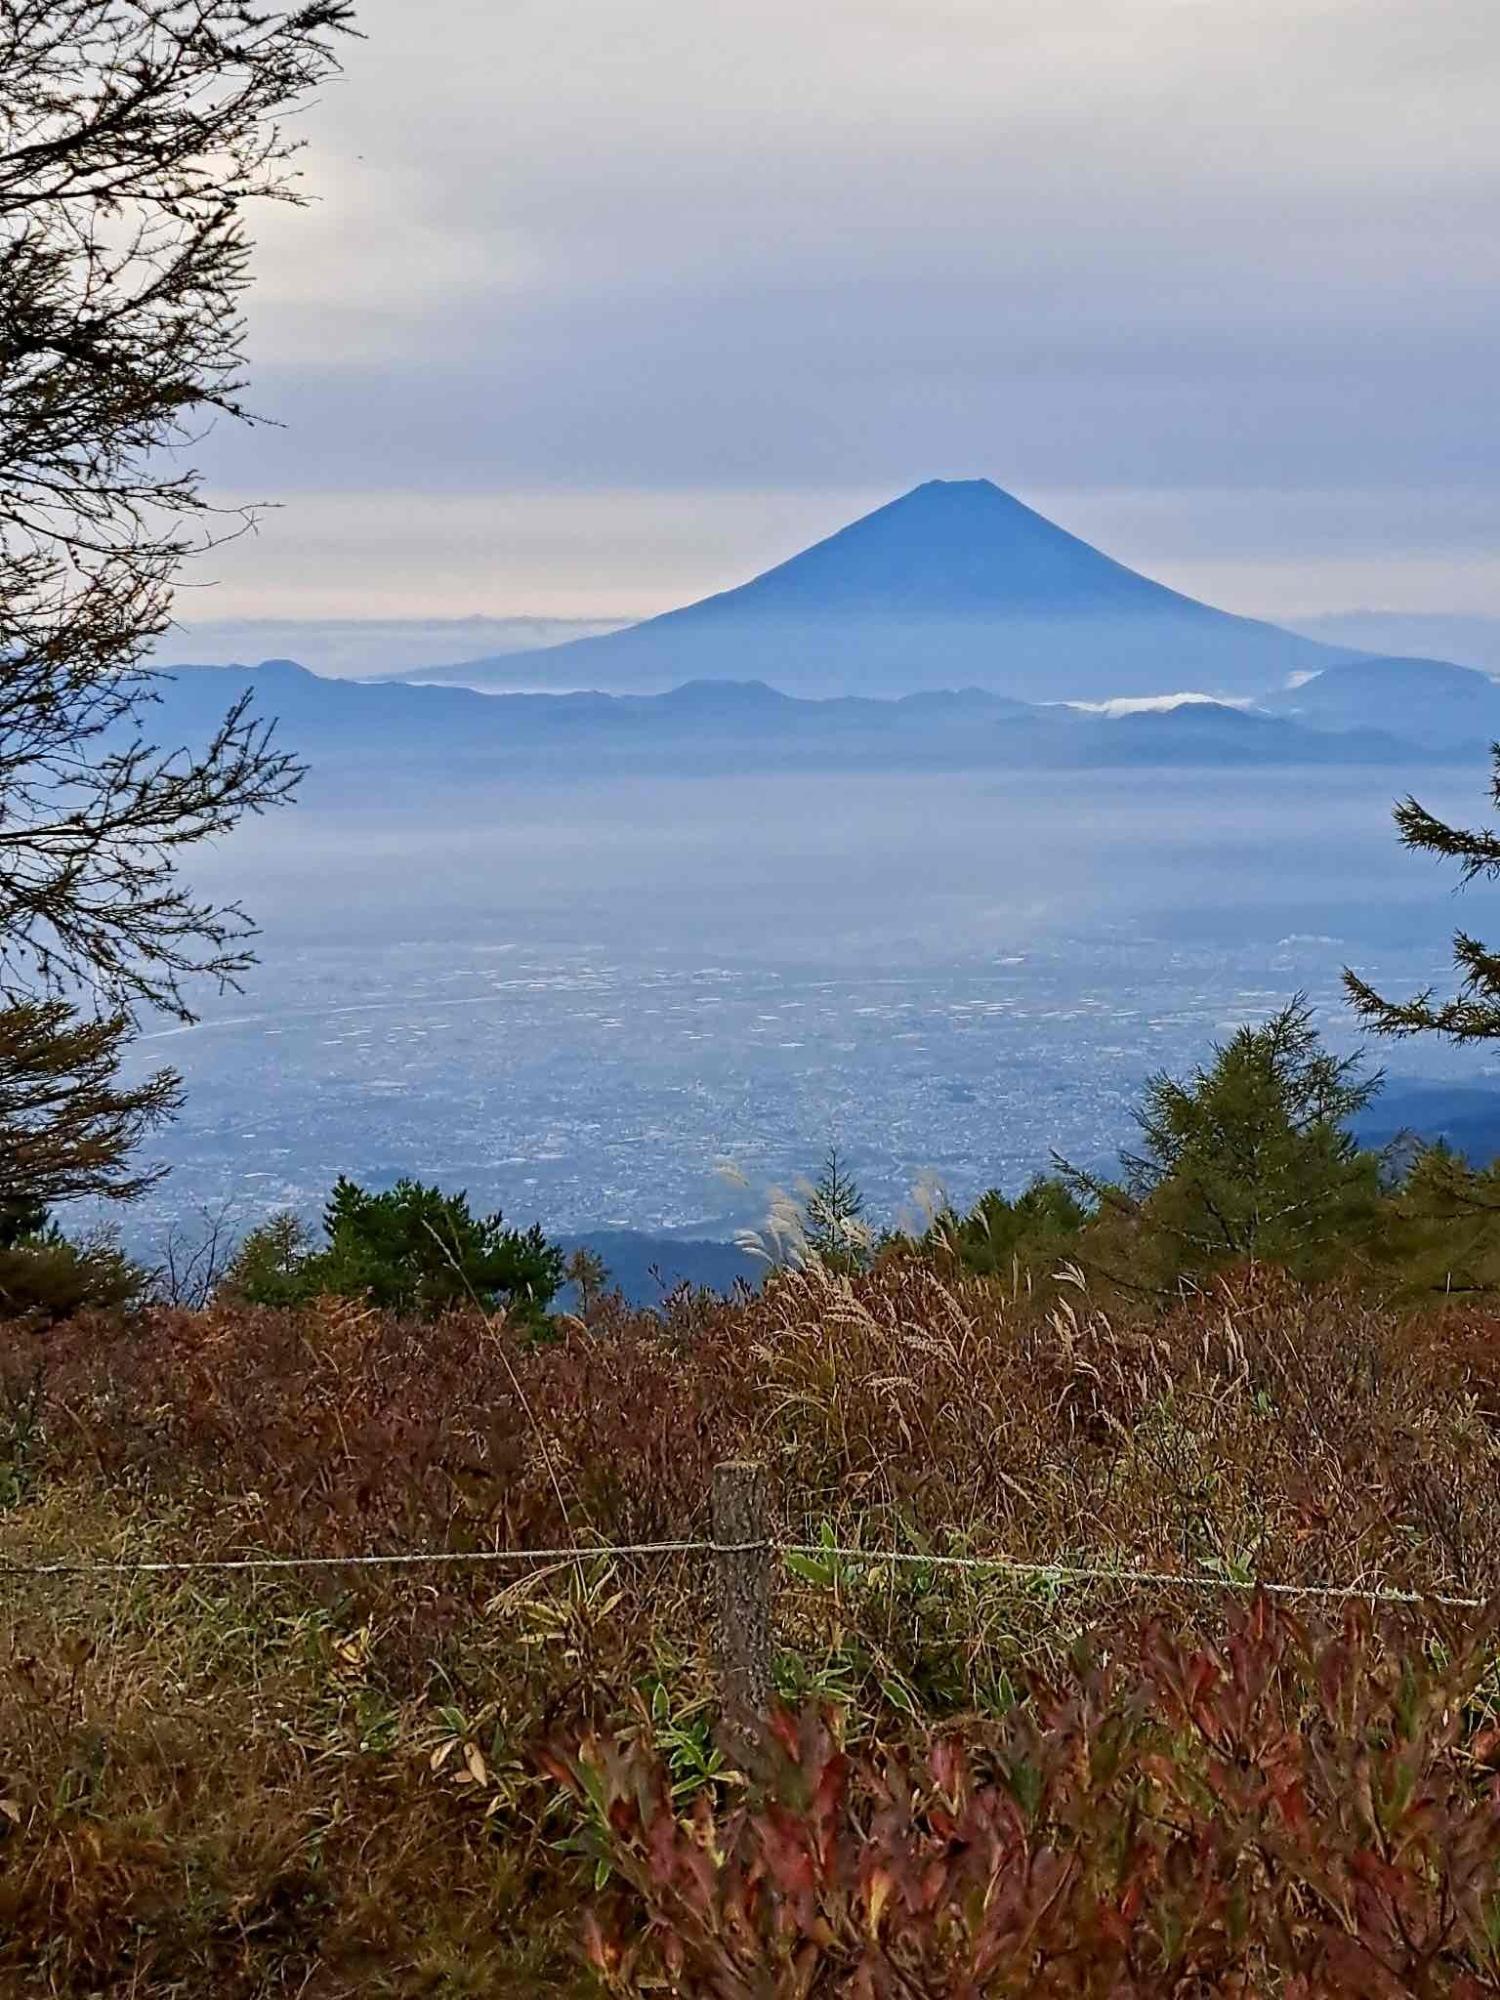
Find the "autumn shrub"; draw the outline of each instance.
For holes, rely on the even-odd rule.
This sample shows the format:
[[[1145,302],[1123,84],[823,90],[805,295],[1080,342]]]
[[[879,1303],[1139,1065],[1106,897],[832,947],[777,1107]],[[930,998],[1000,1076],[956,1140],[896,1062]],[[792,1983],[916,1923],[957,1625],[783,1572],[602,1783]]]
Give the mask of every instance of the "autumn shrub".
[[[718,1821],[745,1792],[718,1743],[709,1571],[697,1555],[610,1556],[610,1544],[706,1539],[713,1463],[749,1452],[771,1468],[777,1538],[800,1546],[776,1568],[776,1686],[786,1703],[844,1717],[851,1824],[866,1828],[879,1785],[953,1733],[984,1780],[992,1747],[1084,1707],[1072,1744],[1148,1702],[1140,1620],[1157,1611],[1165,1645],[1201,1649],[1223,1626],[1222,1585],[1255,1579],[1488,1596],[1500,1571],[1500,1321],[1475,1306],[1415,1318],[1257,1272],[1227,1273],[1168,1312],[1109,1310],[1070,1280],[1051,1301],[896,1250],[860,1273],[782,1272],[752,1299],[678,1293],[658,1316],[604,1298],[550,1341],[471,1307],[416,1321],[356,1300],[101,1312],[0,1328],[0,1566],[7,1568],[0,1683],[0,1991],[74,1997],[121,1988],[145,1996],[442,1994],[591,1990],[576,1956],[579,1907],[601,1857],[542,1756],[556,1742],[608,1741],[647,1713],[684,1815],[701,1792]],[[534,1561],[165,1575],[131,1573],[133,1561],[429,1553],[466,1557],[531,1550]],[[1159,1573],[1153,1586],[948,1568],[937,1553]],[[1416,1629],[1381,1641],[1371,1673],[1436,1669]],[[1142,1786],[1168,1731],[1155,1695],[1130,1751]],[[1102,1662],[1094,1709],[1067,1664],[1082,1643]],[[1431,1779],[1477,1772],[1474,1729]],[[1278,1667],[1287,1712],[1312,1667]],[[1124,1825],[1123,1791],[1099,1803],[1100,1824]],[[1181,1764],[1201,1789],[1206,1751]]]
[[[119,1993],[232,2000],[295,1992],[313,2000],[537,1990],[573,1991],[576,1979],[574,1891],[537,1830],[549,1788],[526,1781],[526,1810],[486,1819],[448,1771],[432,1772],[432,1750],[451,1730],[452,1685],[437,1691],[378,1657],[380,1628],[398,1613],[397,1592],[358,1607],[338,1592],[244,1591],[191,1580],[145,1592],[94,1585],[46,1595],[13,1591],[0,1672],[0,1992],[26,1996]],[[427,1657],[445,1651],[440,1622],[427,1633]],[[470,1617],[471,1645],[486,1621],[479,1608]]]
[[[840,1522],[865,1546],[940,1549],[1187,1572],[1360,1582],[1374,1576],[1411,1587],[1483,1594],[1500,1571],[1500,1445],[1495,1388],[1500,1322],[1481,1312],[1408,1316],[1260,1271],[1227,1275],[1164,1314],[1106,1315],[1076,1286],[1041,1310],[989,1281],[951,1278],[918,1258],[890,1262],[870,1278],[836,1285],[817,1273],[788,1275],[740,1313],[757,1377],[752,1407],[757,1447],[777,1469],[790,1526]]]
[[[201,1314],[162,1308],[127,1323],[87,1316],[0,1360],[0,1374],[29,1381],[33,1355],[45,1368],[44,1422],[49,1463],[58,1476],[83,1473],[189,1523],[195,1548],[349,1551],[412,1547],[643,1539],[698,1515],[715,1448],[731,1439],[735,1406],[713,1374],[714,1350],[677,1351],[646,1316],[626,1319],[605,1337],[579,1328],[551,1347],[471,1310],[411,1322],[354,1301],[328,1299],[294,1310],[221,1305]]]
[[[648,1740],[590,1738],[554,1765],[575,1796],[598,1864],[616,1886],[598,1900],[585,1928],[591,1960],[611,1991],[699,1996],[902,1996],[1285,1994],[1301,1996],[1478,1994],[1500,1990],[1500,1789],[1493,1769],[1498,1736],[1485,1701],[1493,1656],[1488,1630],[1438,1665],[1424,1635],[1382,1645],[1358,1612],[1330,1632],[1312,1632],[1261,1598],[1212,1646],[1191,1645],[1156,1622],[1140,1632],[1133,1660],[1079,1667],[1058,1683],[1039,1683],[995,1724],[844,1742],[848,1719],[812,1711],[772,1718],[765,1769],[747,1794],[701,1787],[689,1802],[674,1796],[670,1764]]]

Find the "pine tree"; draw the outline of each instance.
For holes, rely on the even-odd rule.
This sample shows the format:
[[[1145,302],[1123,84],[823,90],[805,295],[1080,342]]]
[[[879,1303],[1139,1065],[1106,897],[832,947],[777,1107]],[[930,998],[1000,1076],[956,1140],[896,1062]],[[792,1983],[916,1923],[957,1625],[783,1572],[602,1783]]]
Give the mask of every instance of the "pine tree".
[[[1149,1080],[1136,1121],[1143,1139],[1137,1151],[1122,1155],[1123,1179],[1118,1185],[1070,1168],[1073,1184],[1091,1194],[1105,1211],[1131,1223],[1133,1270],[1144,1282],[1166,1284],[1243,1262],[1268,1262],[1309,1277],[1350,1256],[1373,1227],[1379,1201],[1380,1155],[1359,1146],[1346,1124],[1380,1089],[1380,1075],[1362,1075],[1358,1057],[1337,1058],[1322,1048],[1306,1001],[1300,996],[1263,1025],[1242,1027],[1184,1082],[1161,1073]]]
[[[84,1197],[129,1202],[154,1184],[164,1168],[141,1168],[130,1159],[143,1138],[171,1115],[181,1100],[180,1082],[175,1073],[165,1069],[137,1084],[122,1084],[119,1073],[130,1024],[123,1018],[83,1020],[61,1000],[19,1002],[0,1010],[0,1244],[11,1244],[44,1228],[46,1213],[54,1204]]]
[[[1345,988],[1358,1015],[1377,1033],[1399,1038],[1432,1032],[1461,1045],[1500,1037],[1500,955],[1460,928],[1452,937],[1452,955],[1459,986],[1453,997],[1442,1001],[1430,987],[1403,1001],[1389,1001],[1349,968],[1344,969]],[[1395,807],[1393,816],[1404,847],[1459,863],[1461,888],[1480,878],[1493,880],[1500,875],[1500,833],[1488,828],[1468,829],[1449,825],[1408,796]],[[1500,746],[1492,746],[1493,769],[1490,785],[1491,800],[1500,807]]]
[[[564,1254],[535,1226],[523,1231],[505,1226],[502,1215],[474,1216],[465,1193],[447,1194],[434,1186],[403,1179],[386,1191],[372,1192],[341,1176],[323,1210],[324,1245],[312,1245],[294,1217],[275,1216],[247,1237],[226,1280],[225,1290],[259,1304],[293,1305],[321,1295],[360,1297],[397,1312],[426,1318],[471,1304],[487,1311],[504,1309],[520,1322],[540,1324],[564,1279]]]
[[[864,1204],[863,1194],[847,1169],[836,1146],[830,1146],[820,1176],[808,1193],[804,1204],[803,1229],[807,1250],[828,1268],[848,1273],[866,1267],[870,1261],[871,1233],[863,1218]]]
[[[1391,1289],[1400,1295],[1421,1297],[1492,1293],[1500,1286],[1500,1164],[1476,1169],[1443,1141],[1416,1147],[1385,1201],[1377,1258]]]
[[[1060,1264],[1077,1258],[1081,1234],[1092,1217],[1093,1208],[1079,1199],[1079,1188],[1060,1175],[1036,1175],[1024,1190],[1012,1198],[993,1188],[982,1195],[967,1214],[948,1213],[939,1217],[928,1234],[927,1243],[955,1258],[966,1271],[1029,1283],[1052,1274]]]
[[[290,797],[302,772],[244,700],[227,711],[205,747],[179,749],[152,736],[150,646],[167,629],[174,583],[185,560],[221,534],[197,472],[179,455],[217,415],[244,415],[242,294],[248,281],[247,211],[260,201],[301,201],[291,163],[298,144],[279,121],[335,69],[335,40],[352,26],[347,0],[265,8],[255,0],[0,0],[0,1207],[15,1228],[50,1203],[85,1194],[124,1199],[151,1181],[125,1164],[131,1145],[177,1103],[177,1081],[166,1072],[131,1090],[116,1080],[129,1015],[160,1007],[190,1020],[189,987],[199,975],[230,984],[250,965],[253,925],[240,908],[195,897],[178,874],[183,851]],[[70,1006],[90,994],[102,1018],[85,1024]]]
[[[570,1252],[563,1268],[563,1283],[572,1287],[576,1295],[579,1316],[586,1320],[609,1285],[611,1273],[603,1258],[587,1245],[579,1244]]]

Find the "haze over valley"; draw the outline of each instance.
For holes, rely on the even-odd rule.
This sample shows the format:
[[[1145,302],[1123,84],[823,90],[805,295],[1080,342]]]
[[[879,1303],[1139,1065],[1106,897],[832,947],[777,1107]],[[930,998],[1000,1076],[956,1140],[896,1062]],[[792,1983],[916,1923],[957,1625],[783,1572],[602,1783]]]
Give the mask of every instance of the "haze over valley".
[[[405,661],[392,681],[380,626],[359,679],[358,622],[340,627],[329,679],[292,660],[174,667],[157,714],[163,735],[199,736],[244,691],[312,766],[296,811],[240,832],[213,860],[205,885],[250,901],[266,925],[260,963],[244,996],[212,1002],[198,1028],[161,1027],[141,1060],[169,1055],[189,1080],[187,1108],[163,1142],[174,1171],[136,1226],[225,1201],[240,1222],[288,1205],[310,1217],[339,1171],[380,1184],[413,1173],[557,1230],[721,1237],[762,1220],[772,1187],[794,1183],[837,1141],[886,1222],[941,1190],[959,1204],[1068,1158],[1106,1164],[1125,1140],[1143,1081],[1305,990],[1336,1045],[1352,1043],[1339,972],[1350,961],[1399,991],[1441,976],[1446,931],[1425,870],[1396,852],[1388,812],[1399,793],[1470,801],[1500,724],[1500,688],[1481,671],[1442,660],[1374,655],[1230,616],[1149,582],[982,481],[926,483],[737,591],[630,627],[460,660]],[[1403,1073],[1474,1080],[1474,1069],[1424,1047]]]
[[[934,1175],[957,1201],[1046,1167],[1053,1146],[1084,1162],[1113,1155],[1147,1072],[1195,1060],[1213,1037],[1306,989],[1339,1046],[1351,1040],[1337,984],[1345,960],[1404,990],[1440,976],[1446,939],[1430,869],[1392,856],[1389,769],[1269,772],[946,775],[781,774],[531,783],[505,778],[392,809],[318,802],[239,837],[214,860],[207,886],[254,893],[265,925],[261,965],[247,994],[210,1002],[199,1028],[164,1028],[142,1045],[142,1062],[170,1059],[188,1078],[187,1106],[160,1146],[175,1168],[136,1225],[154,1230],[191,1207],[228,1201],[241,1221],[286,1204],[312,1213],[340,1170],[381,1181],[413,1172],[569,1232],[607,1225],[722,1236],[763,1216],[767,1187],[806,1175],[836,1138],[886,1220],[910,1209],[913,1184]],[[1473,773],[1410,767],[1400,775],[1443,804],[1471,796]],[[1477,1065],[1423,1050],[1401,1070],[1475,1079]]]

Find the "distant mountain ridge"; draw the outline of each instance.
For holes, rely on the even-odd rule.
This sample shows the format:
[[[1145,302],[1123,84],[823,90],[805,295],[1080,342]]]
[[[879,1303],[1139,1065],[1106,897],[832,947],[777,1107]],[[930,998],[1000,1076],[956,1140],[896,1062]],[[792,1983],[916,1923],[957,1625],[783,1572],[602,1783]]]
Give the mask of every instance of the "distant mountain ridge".
[[[1410,764],[1413,751],[1396,736],[1361,727],[1311,727],[1297,718],[1204,702],[1115,716],[1061,705],[1033,705],[978,689],[943,690],[890,698],[798,698],[760,683],[697,681],[656,696],[598,693],[493,695],[447,687],[321,679],[288,661],[267,661],[257,668],[179,667],[165,671],[150,727],[156,741],[202,741],[237,695],[250,691],[261,714],[279,717],[282,738],[319,771],[344,770],[386,782],[404,771],[484,782],[521,773],[570,778],[628,774],[694,775],[792,769],[987,769],[1331,763]]]
[[[1389,1078],[1376,1098],[1352,1122],[1352,1129],[1362,1144],[1380,1148],[1410,1140],[1424,1144],[1440,1142],[1463,1154],[1472,1166],[1485,1167],[1500,1156],[1500,1092],[1491,1087],[1418,1078]]]
[[[1376,658],[1334,665],[1301,684],[1265,699],[1266,710],[1312,728],[1339,730],[1366,728],[1397,735],[1426,750],[1447,751],[1483,746],[1500,737],[1500,684],[1479,670],[1424,658]]]
[[[968,685],[1033,700],[1098,699],[1190,689],[1212,694],[1250,695],[1353,655],[1277,627],[1219,610],[1140,575],[1058,526],[988,480],[929,481],[738,587],[621,630],[536,651],[421,670],[404,678],[500,687],[592,688],[653,693],[696,680],[761,680],[795,694],[875,696]]]
[[[654,1309],[683,1284],[728,1295],[740,1284],[758,1290],[769,1266],[728,1240],[647,1233],[623,1228],[602,1228],[570,1234],[561,1239],[566,1250],[586,1249],[602,1260],[608,1274],[607,1289],[618,1289],[632,1305]],[[559,1298],[560,1310],[577,1311],[580,1302],[571,1284]]]

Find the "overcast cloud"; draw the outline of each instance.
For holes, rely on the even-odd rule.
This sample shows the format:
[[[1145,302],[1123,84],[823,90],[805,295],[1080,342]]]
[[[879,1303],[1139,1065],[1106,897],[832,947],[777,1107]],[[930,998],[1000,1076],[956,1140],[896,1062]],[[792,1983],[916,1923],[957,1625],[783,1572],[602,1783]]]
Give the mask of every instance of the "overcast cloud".
[[[305,123],[314,211],[265,220],[252,325],[257,403],[287,427],[216,435],[205,463],[218,490],[286,501],[258,539],[219,554],[213,615],[634,615],[729,582],[920,478],[986,474],[1162,578],[1239,608],[1291,615],[1365,603],[1429,610],[1500,611],[1500,401],[1492,387],[1500,268],[1500,20],[1489,0],[648,0],[364,0],[365,41]]]

